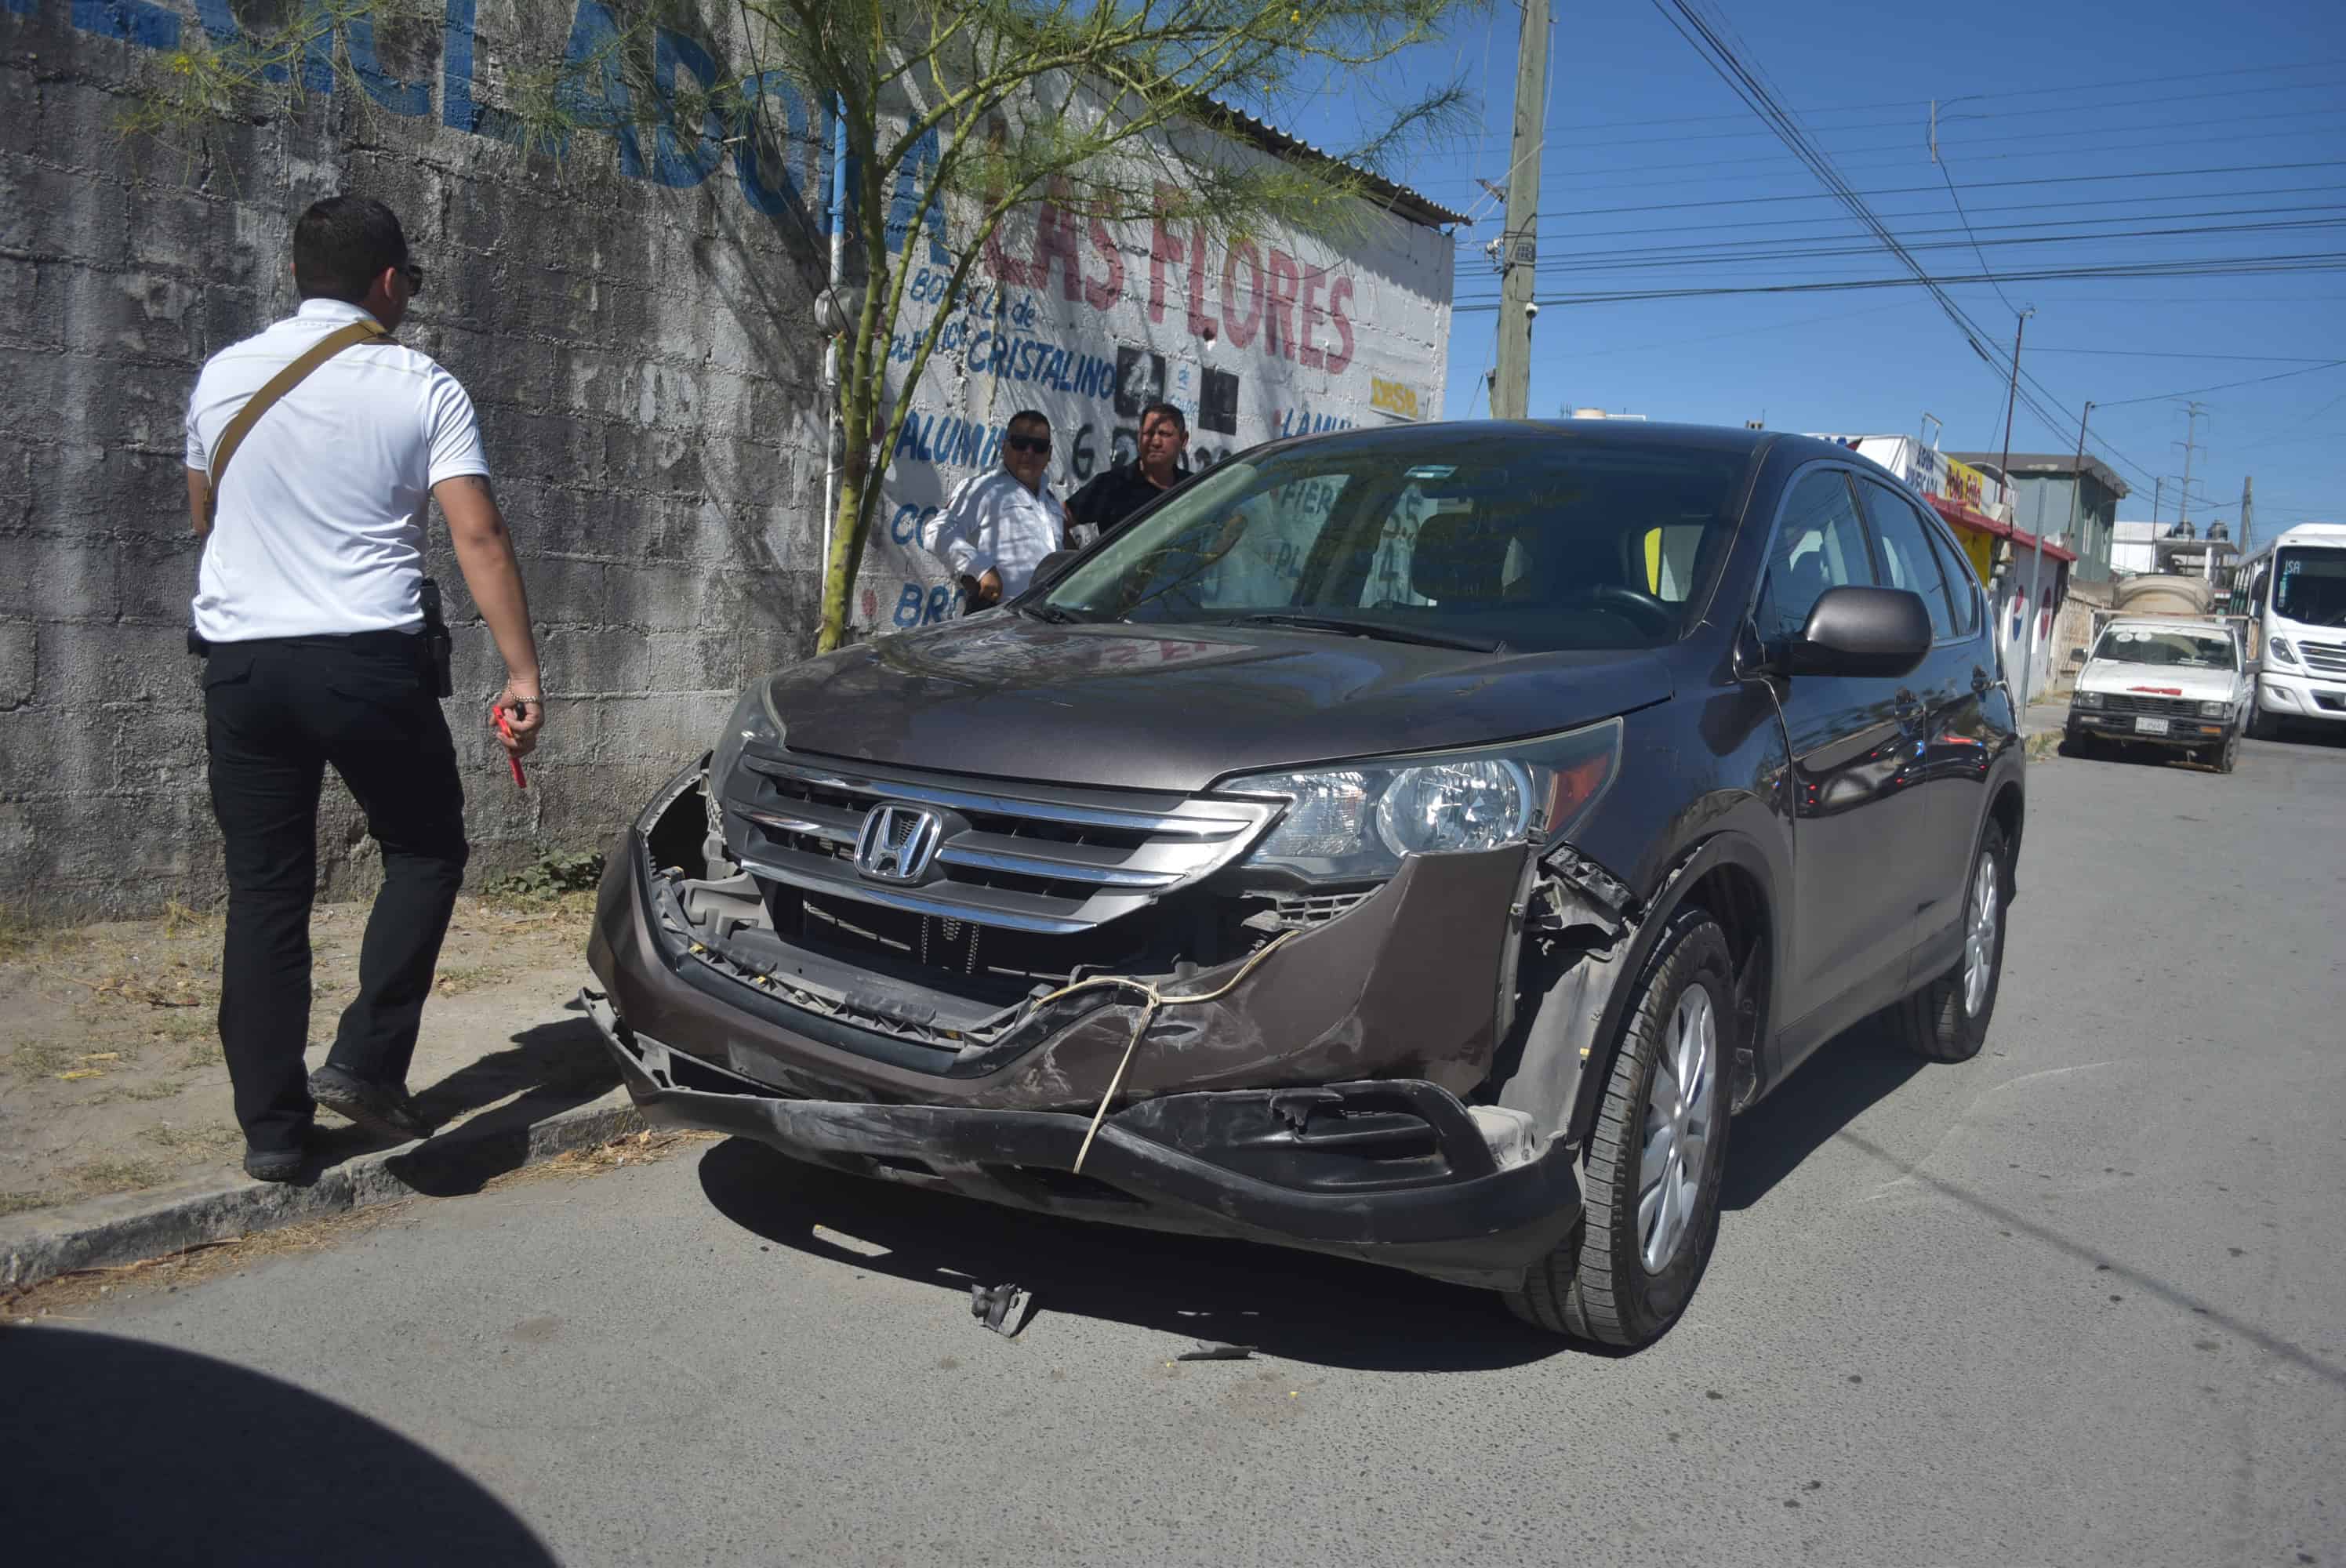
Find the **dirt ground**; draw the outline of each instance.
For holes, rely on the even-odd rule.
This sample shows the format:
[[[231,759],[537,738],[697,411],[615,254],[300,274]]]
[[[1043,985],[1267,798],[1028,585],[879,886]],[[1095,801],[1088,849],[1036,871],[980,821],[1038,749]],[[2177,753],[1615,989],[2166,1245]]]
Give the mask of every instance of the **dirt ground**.
[[[161,918],[52,931],[0,925],[0,1216],[236,1168],[243,1153],[216,1030],[221,918],[174,907]],[[442,955],[409,1086],[433,1115],[449,1120],[526,1090],[552,1088],[589,1099],[616,1082],[574,997],[589,976],[583,954],[593,895],[578,892],[540,901],[462,900]],[[367,904],[321,905],[313,918],[314,975],[310,1064],[319,1065],[353,991]],[[321,1114],[332,1153],[355,1153],[376,1145],[330,1114]]]

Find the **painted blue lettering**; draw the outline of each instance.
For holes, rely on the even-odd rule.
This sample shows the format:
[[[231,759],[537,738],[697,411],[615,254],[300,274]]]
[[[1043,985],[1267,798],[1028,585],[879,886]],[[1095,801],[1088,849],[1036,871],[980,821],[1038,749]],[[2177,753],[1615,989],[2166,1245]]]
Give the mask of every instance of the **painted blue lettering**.
[[[906,582],[902,585],[899,600],[893,614],[894,624],[902,629],[920,625],[923,606],[923,596],[920,584]]]
[[[899,506],[890,521],[890,535],[893,542],[901,545],[912,545],[917,541],[919,535],[920,514],[917,507],[908,503]]]
[[[82,31],[134,43],[148,48],[165,50],[177,49],[179,41],[180,17],[148,0],[73,0],[72,25]],[[11,11],[20,9],[12,3]],[[22,8],[28,15],[30,6]]]
[[[977,462],[984,428],[973,422],[964,421],[957,432],[952,460],[961,466],[972,466]]]
[[[945,620],[950,615],[954,595],[946,585],[940,585],[931,589],[922,618],[923,624],[930,624]]]
[[[613,13],[597,0],[580,0],[566,46],[562,77],[556,91],[557,104],[580,126],[610,131],[618,141],[621,172],[631,178],[644,178],[646,171],[631,112],[631,99],[617,55],[623,39]]]
[[[704,110],[699,128],[688,142],[678,135],[675,112],[677,76],[679,69],[689,74],[704,90],[717,84],[719,71],[709,51],[695,39],[664,27],[655,29],[654,83],[658,103],[658,121],[655,129],[655,151],[651,177],[657,184],[675,188],[688,188],[701,183],[720,166],[724,156],[722,126],[715,112]]]
[[[803,197],[788,160],[788,149],[813,137],[810,107],[786,72],[776,70],[750,76],[741,86],[731,132],[737,139],[735,156],[738,182],[744,196],[758,211],[777,217],[793,207],[803,207]],[[760,160],[758,118],[759,99],[767,96],[780,101],[786,135],[776,173],[779,184],[770,184]],[[821,169],[817,178],[818,186],[828,184]],[[827,152],[819,150],[819,158],[827,160]]]
[[[932,177],[942,158],[939,133],[933,127],[921,137],[900,163],[887,221],[886,244],[891,253],[903,251],[908,231],[913,227],[922,181]],[[944,244],[944,224],[941,193],[933,193],[922,223],[928,234],[930,265],[947,268],[953,261]]]
[[[348,24],[347,48],[352,66],[363,89],[375,103],[392,113],[408,117],[428,116],[432,110],[429,80],[408,81],[393,76],[382,64],[377,46],[375,24],[372,15],[356,15]]]

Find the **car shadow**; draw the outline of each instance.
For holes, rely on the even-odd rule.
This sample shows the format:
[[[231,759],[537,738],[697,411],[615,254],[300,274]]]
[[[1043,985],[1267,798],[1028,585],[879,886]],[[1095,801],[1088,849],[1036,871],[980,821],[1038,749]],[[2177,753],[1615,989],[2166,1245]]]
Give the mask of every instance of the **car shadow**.
[[[1232,1240],[1173,1235],[1013,1210],[948,1194],[912,1189],[808,1166],[749,1139],[735,1138],[711,1148],[699,1166],[704,1193],[722,1215],[757,1237],[805,1254],[939,1289],[938,1311],[966,1316],[972,1286],[1015,1283],[1032,1293],[1029,1320],[1064,1314],[1117,1321],[1166,1334],[1168,1359],[1198,1339],[1247,1345],[1280,1359],[1351,1369],[1417,1371],[1486,1369],[1531,1364],[1575,1347],[1513,1319],[1496,1295],[1365,1263]]]
[[[1732,1213],[1753,1207],[1818,1148],[1840,1134],[1865,1110],[1892,1094],[1920,1073],[1926,1064],[1889,1038],[1882,1024],[1870,1020],[1855,1025],[1821,1048],[1773,1093],[1734,1120],[1721,1192],[1721,1207]]]
[[[9,1417],[0,1423],[0,1476],[5,1476],[9,1557],[23,1563],[332,1563],[344,1568],[422,1563],[529,1568],[556,1563],[545,1543],[499,1500],[443,1460],[371,1418],[284,1382],[214,1359],[117,1336],[47,1327],[0,1329],[0,1385],[8,1390]]]

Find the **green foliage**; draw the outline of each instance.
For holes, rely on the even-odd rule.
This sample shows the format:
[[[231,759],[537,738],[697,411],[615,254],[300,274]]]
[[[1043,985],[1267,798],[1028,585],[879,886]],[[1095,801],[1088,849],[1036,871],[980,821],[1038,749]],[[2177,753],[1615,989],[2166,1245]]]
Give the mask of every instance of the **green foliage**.
[[[658,29],[699,30],[682,0],[603,0],[617,25],[586,60],[565,63],[560,30],[531,29],[538,44],[502,50],[496,86],[480,89],[503,134],[522,147],[576,158],[580,132],[699,125],[708,113],[762,144],[780,139],[763,76],[780,70],[838,124],[857,175],[847,193],[847,298],[854,319],[838,339],[837,413],[844,440],[819,647],[841,644],[884,466],[913,401],[886,396],[910,280],[933,238],[955,260],[901,375],[916,386],[991,239],[1012,212],[1046,199],[1085,222],[1180,221],[1228,239],[1278,228],[1336,239],[1364,228],[1374,210],[1359,198],[1401,150],[1463,123],[1467,98],[1458,84],[1437,82],[1384,107],[1384,122],[1355,145],[1326,155],[1261,156],[1239,112],[1276,119],[1330,92],[1362,97],[1379,67],[1484,5],[1484,0],[736,0],[717,11],[729,29],[727,80],[706,85],[658,80]],[[204,40],[168,58],[129,112],[125,127],[169,144],[199,135],[206,122],[255,115],[272,97],[298,101],[304,61],[321,57],[355,87],[345,34],[362,17],[381,25],[432,11],[437,0],[305,0],[292,22],[217,50]],[[892,250],[888,224],[911,176],[911,229]]]
[[[481,890],[483,896],[495,899],[547,901],[564,894],[594,890],[599,882],[604,870],[604,856],[599,852],[572,854],[548,850],[533,864],[515,873],[485,881]]]

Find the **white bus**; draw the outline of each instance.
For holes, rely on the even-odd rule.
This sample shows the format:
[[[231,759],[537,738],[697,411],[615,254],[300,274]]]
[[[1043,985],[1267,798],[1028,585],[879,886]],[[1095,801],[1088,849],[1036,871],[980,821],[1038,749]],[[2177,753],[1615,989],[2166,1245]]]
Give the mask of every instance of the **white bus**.
[[[2284,724],[2320,721],[2346,726],[2346,524],[2308,524],[2282,533],[2239,565],[2234,594],[2233,612],[2248,618],[2252,636],[2252,653],[2260,666],[2250,724],[2251,734],[2269,738]]]

